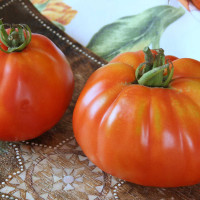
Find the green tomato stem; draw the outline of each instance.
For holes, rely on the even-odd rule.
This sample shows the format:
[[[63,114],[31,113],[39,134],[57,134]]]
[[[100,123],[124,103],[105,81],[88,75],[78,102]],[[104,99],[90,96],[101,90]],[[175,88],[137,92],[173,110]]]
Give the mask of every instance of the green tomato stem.
[[[174,70],[173,64],[171,63],[172,66],[170,70],[170,65],[168,61],[167,62],[165,65],[165,59],[164,50],[162,49],[155,50],[157,51],[157,54],[153,54],[149,48],[147,47],[146,46],[144,50],[143,50],[145,54],[145,62],[140,64],[136,70],[135,75],[136,79],[138,84],[151,87],[168,87],[169,84],[172,79]],[[165,75],[166,70],[167,70],[167,74]]]
[[[31,40],[31,31],[28,25],[21,24],[15,25],[9,25],[10,29],[9,35],[7,32],[1,19],[0,20],[0,39],[3,44],[9,49],[5,50],[0,46],[0,50],[6,53],[17,52],[21,51],[27,47]]]

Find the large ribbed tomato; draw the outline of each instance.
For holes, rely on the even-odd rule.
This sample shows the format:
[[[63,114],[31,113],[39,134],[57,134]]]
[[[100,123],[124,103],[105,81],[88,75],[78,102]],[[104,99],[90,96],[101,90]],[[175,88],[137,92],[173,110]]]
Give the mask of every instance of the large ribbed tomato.
[[[70,102],[72,96],[74,84],[73,74],[70,66],[64,55],[53,42],[43,35],[37,34],[33,34],[30,42],[27,47],[26,39],[30,40],[30,33],[26,30],[25,38],[23,38],[23,33],[22,29],[13,31],[8,38],[1,23],[1,37],[2,43],[1,47],[3,51],[0,51],[0,140],[7,140],[12,141],[32,139],[40,135],[55,125],[65,112]],[[9,50],[11,53],[2,52]],[[23,51],[21,48],[25,43]]]
[[[121,63],[119,58],[117,63],[110,63],[100,68],[93,73],[87,82],[79,97],[74,111],[73,120],[73,127],[75,136],[80,146],[88,158],[100,168],[106,172],[122,179],[142,185],[170,187],[188,185],[194,184],[200,182],[200,75],[200,62],[189,58],[175,59],[167,68],[169,77],[173,74],[172,80],[165,87],[139,85],[140,80],[136,81],[135,68],[131,63],[127,64]],[[158,70],[162,69],[159,75],[155,69],[150,69],[156,73],[153,79],[147,81],[149,85],[160,80],[160,76],[167,73],[164,68],[157,66]],[[138,57],[138,52],[132,54],[134,63]],[[142,70],[145,68],[140,68],[138,75],[142,80]],[[172,71],[172,63],[173,64],[174,74]],[[165,78],[160,81],[161,84]]]

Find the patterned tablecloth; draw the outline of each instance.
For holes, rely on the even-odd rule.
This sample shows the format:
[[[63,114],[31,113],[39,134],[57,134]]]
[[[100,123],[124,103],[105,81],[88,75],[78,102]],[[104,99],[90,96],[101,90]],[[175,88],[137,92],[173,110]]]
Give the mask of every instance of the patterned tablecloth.
[[[72,67],[75,77],[75,90],[72,101],[64,116],[56,126],[41,136],[33,140],[14,143],[6,142],[0,143],[0,199],[33,200],[63,200],[67,199],[72,200],[112,200],[116,199],[129,200],[135,199],[142,200],[165,200],[183,200],[200,199],[200,185],[196,185],[188,187],[170,188],[145,187],[124,181],[105,173],[97,167],[84,155],[73,136],[72,125],[72,112],[78,96],[86,81],[92,72],[107,62],[114,54],[118,53],[116,45],[103,56],[100,51],[107,48],[106,43],[100,47],[98,41],[93,36],[98,34],[98,37],[103,37],[107,38],[111,37],[105,33],[102,27],[107,25],[105,24],[90,31],[90,37],[86,39],[81,39],[81,35],[77,33],[77,40],[71,39],[76,37],[71,31],[73,30],[72,19],[76,25],[75,17],[81,11],[75,8],[68,6],[63,2],[55,0],[51,2],[33,0],[31,4],[29,0],[0,0],[0,18],[9,23],[25,23],[29,24],[33,32],[41,33],[48,37],[64,52]],[[160,26],[165,24],[159,32],[159,41],[147,33],[146,40],[148,44],[157,47],[161,44],[166,47],[166,51],[178,52],[174,55],[182,57],[185,56],[185,52],[190,52],[182,50],[183,44],[179,43],[179,39],[175,39],[180,48],[176,48],[176,51],[166,42],[162,40],[164,30],[170,29],[168,34],[171,34],[175,27],[168,27],[171,23],[175,24],[183,17],[187,10],[182,7],[166,7],[163,9],[169,9],[172,16],[168,16],[168,21],[163,22],[159,19],[156,26]],[[52,15],[51,5],[55,8],[55,5],[60,6],[59,14],[64,6],[69,10],[67,19],[59,15]],[[134,46],[130,45],[129,49],[141,48],[144,43],[144,39],[142,41],[135,41],[137,35],[133,35],[129,42],[134,42]],[[193,54],[188,55],[187,57],[200,58],[199,51],[192,50]],[[190,27],[199,24],[199,21],[195,19],[191,16],[192,23],[187,22]],[[163,13],[157,13],[158,8],[153,7],[152,18],[156,12],[158,18]],[[188,35],[189,42],[186,41],[186,46],[193,45],[193,39]],[[114,13],[110,18],[109,26],[112,26],[111,20],[116,17]],[[77,32],[83,31],[83,27],[78,27]],[[199,28],[194,34],[200,35]],[[199,46],[198,40],[194,45]],[[154,6],[159,6],[153,1]],[[32,4],[33,2],[40,12]],[[65,32],[59,28],[65,28]],[[126,50],[120,48],[120,52]],[[142,15],[146,15],[145,10]],[[47,16],[52,22],[48,21]],[[73,3],[76,1],[67,1]],[[113,30],[118,34],[117,30]],[[86,24],[92,22],[88,21]],[[134,24],[137,22],[130,22]],[[84,5],[83,1],[81,5]]]
[[[197,50],[200,43],[198,39],[200,34],[200,13],[199,8],[194,6],[193,2],[197,2],[200,0],[147,0],[134,2],[130,0],[103,0],[99,1],[87,0],[81,1],[83,0],[49,0],[31,0],[41,13],[51,20],[62,26],[65,32],[77,41],[102,57],[109,60],[117,53],[125,51],[139,50],[146,46],[152,46],[156,48],[162,47],[167,55],[174,55],[180,58],[187,57],[200,60],[200,52]],[[122,48],[123,45],[127,48]],[[200,7],[197,3],[195,5]]]

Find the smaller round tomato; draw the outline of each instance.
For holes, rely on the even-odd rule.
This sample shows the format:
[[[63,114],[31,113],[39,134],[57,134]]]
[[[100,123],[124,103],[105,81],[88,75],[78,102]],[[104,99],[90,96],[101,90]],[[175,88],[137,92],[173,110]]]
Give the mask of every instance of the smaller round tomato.
[[[19,27],[6,32],[1,21],[0,26],[1,43],[0,60],[0,109],[0,140],[17,141],[31,139],[36,137],[48,130],[58,122],[65,112],[71,100],[74,86],[73,74],[69,63],[64,55],[53,42],[43,35],[37,34],[31,34],[31,33],[28,27]]]

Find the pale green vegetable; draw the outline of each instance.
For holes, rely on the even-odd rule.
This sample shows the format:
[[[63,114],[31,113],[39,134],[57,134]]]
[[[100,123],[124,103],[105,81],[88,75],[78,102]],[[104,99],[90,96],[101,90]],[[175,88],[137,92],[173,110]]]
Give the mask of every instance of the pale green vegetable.
[[[131,51],[135,51],[143,49],[144,47],[152,45],[152,48],[159,48],[160,39],[162,34],[167,27],[176,20],[182,16],[185,12],[183,8],[177,8],[167,5],[159,6],[151,8],[137,15],[130,16],[124,17],[118,20],[111,24],[109,24],[101,28],[92,38],[87,46],[91,50],[101,57],[109,61],[114,57],[119,54],[123,52]]]

